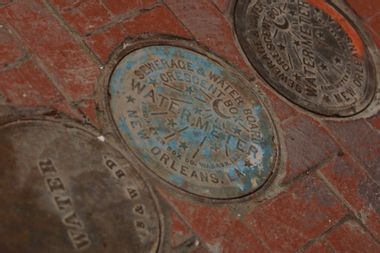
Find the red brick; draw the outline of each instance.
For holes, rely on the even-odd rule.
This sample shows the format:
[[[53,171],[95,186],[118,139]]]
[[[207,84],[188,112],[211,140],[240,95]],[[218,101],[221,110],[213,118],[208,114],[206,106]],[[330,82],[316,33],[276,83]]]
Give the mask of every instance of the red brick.
[[[168,193],[161,190],[161,195],[176,209],[192,228],[193,231],[206,243],[209,248],[214,248],[216,252],[220,252],[221,243],[224,237],[227,232],[232,221],[230,217],[230,211],[224,206],[216,206],[212,207],[204,204],[190,202],[190,201],[173,196]]]
[[[203,248],[205,247],[199,248],[199,247],[187,253],[214,253],[207,250],[209,249]],[[183,251],[178,251],[181,252]]]
[[[173,248],[179,245],[189,238],[193,235],[189,228],[179,216],[173,211],[170,212],[171,236],[171,245]]]
[[[202,248],[198,248],[194,250],[189,252],[190,253],[214,253],[209,251],[205,248],[203,246]]]
[[[87,57],[82,49],[70,35],[58,22],[45,7],[40,0],[30,0],[28,1],[19,1],[5,8],[0,10],[0,15],[15,28],[32,52],[40,58],[47,69],[51,73],[61,86],[66,94],[70,96],[75,100],[92,94],[94,90],[94,86],[96,82],[99,71],[96,65],[91,61]]]
[[[380,48],[380,33],[379,35],[376,31],[372,30],[369,26],[368,28],[370,33],[372,37],[372,39],[377,47],[379,50]]]
[[[375,242],[368,233],[367,233],[356,223],[352,221],[349,221],[334,230],[326,237],[326,241],[328,241],[335,251],[337,253],[376,253],[380,252],[380,245]]]
[[[87,0],[83,1],[63,0],[51,0],[52,4],[56,7],[58,11],[69,25],[71,26],[80,33],[83,34],[90,32],[95,29],[106,24],[111,21],[111,15],[104,6],[101,0]]]
[[[380,1],[376,0],[364,0],[360,1],[356,0],[347,0],[347,3],[352,7],[354,11],[364,18],[368,18],[379,12],[380,8]]]
[[[302,252],[305,253],[335,253],[331,247],[327,242],[323,241],[319,241],[313,244],[304,251]]]
[[[328,122],[328,126],[334,133],[338,137],[339,141],[345,148],[352,155],[359,161],[373,178],[379,183],[380,181],[380,134],[375,130],[364,120],[355,120],[357,121],[335,122]]]
[[[0,25],[0,68],[5,67],[21,58],[24,54],[24,52],[23,51],[9,31],[8,31],[6,27],[1,24]]]
[[[283,182],[288,182],[301,173],[314,168],[320,165],[338,153],[339,148],[321,125],[317,122],[305,116],[300,115],[285,123],[283,127],[285,134],[285,141],[288,159],[286,167],[286,176]]]
[[[356,212],[363,222],[377,237],[380,241],[380,187],[368,176],[367,172],[355,163],[347,156],[339,157],[324,168],[320,170],[324,176],[338,191]]]
[[[175,35],[189,38],[190,36],[186,30],[171,12],[164,6],[159,6],[136,17],[132,20],[126,20],[104,31],[94,34],[87,39],[87,43],[93,50],[103,61],[107,60],[112,52],[123,40],[129,36],[133,36],[146,33]]]
[[[228,8],[231,2],[230,0],[210,0],[214,2],[214,3],[221,12],[224,13]]]
[[[374,41],[378,48],[380,48],[380,11],[379,9],[379,14],[370,19],[366,24],[366,26],[370,32]]]
[[[380,36],[378,36],[376,35],[374,39],[376,44],[377,48],[380,49]]]
[[[280,121],[283,121],[295,115],[296,115],[296,111],[280,98],[279,95],[264,86],[262,86],[262,88],[265,92],[271,103],[271,107],[273,110],[275,114]]]
[[[302,182],[298,182],[288,190],[275,198],[259,206],[246,216],[245,220],[248,228],[263,241],[268,245],[272,252],[294,252],[302,247],[304,244],[320,235],[334,224],[345,215],[346,211],[340,203],[321,181],[313,176],[305,178]]]
[[[251,67],[249,67],[239,51],[233,30],[231,25],[219,11],[214,4],[207,0],[190,1],[186,0],[165,0],[165,1],[169,7],[181,21],[190,31],[198,42],[206,46],[225,59],[230,63],[238,66],[244,70],[248,74],[252,74]]]
[[[103,0],[105,5],[115,14],[121,14],[126,13],[130,11],[136,10],[149,7],[150,6],[157,2],[157,0]]]
[[[28,61],[12,69],[6,71],[0,72],[0,91],[6,99],[6,102],[14,105],[36,107],[42,107],[47,106],[69,114],[74,114],[60,93],[50,82],[46,75],[30,61]]]
[[[367,23],[367,25],[375,31],[376,31],[379,36],[380,34],[380,3],[379,5],[378,14],[370,19]]]
[[[234,221],[229,227],[224,237],[222,244],[222,250],[219,252],[228,253],[237,253],[235,252],[243,253],[247,253],[258,252],[262,253],[269,252],[253,233],[246,228],[240,221]]]
[[[88,120],[93,124],[96,126],[99,126],[99,123],[97,115],[97,105],[95,100],[92,99],[88,99],[83,101],[78,105],[78,110],[85,115]]]
[[[211,244],[220,240],[224,235],[227,230],[229,222],[230,222],[228,214],[229,214],[228,210],[224,208],[211,207],[194,205],[192,206],[187,203],[181,204],[177,202],[175,205],[176,207],[187,220],[190,224],[195,232],[203,239],[208,243]]]
[[[14,0],[0,0],[0,8],[2,4],[3,5],[4,5],[9,3],[13,1]]]
[[[380,112],[377,113],[377,114],[366,120],[373,126],[373,127],[379,130],[380,130]]]

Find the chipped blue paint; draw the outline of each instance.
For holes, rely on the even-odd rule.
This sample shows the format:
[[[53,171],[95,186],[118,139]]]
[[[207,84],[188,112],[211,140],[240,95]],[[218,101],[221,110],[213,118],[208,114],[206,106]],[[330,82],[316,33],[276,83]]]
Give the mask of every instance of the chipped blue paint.
[[[146,165],[165,180],[186,190],[203,196],[220,198],[229,197],[237,197],[252,192],[263,184],[270,175],[276,161],[277,149],[272,140],[276,138],[272,123],[264,107],[254,95],[240,85],[245,80],[227,71],[219,64],[202,55],[186,49],[168,46],[150,46],[132,52],[117,65],[110,80],[111,110],[119,131],[129,146]]]
[[[170,176],[170,181],[174,183],[175,185],[182,186],[185,182],[184,178],[174,174]]]
[[[130,134],[129,128],[128,128],[125,117],[120,117],[118,123],[119,130],[123,131],[121,132],[125,134]]]

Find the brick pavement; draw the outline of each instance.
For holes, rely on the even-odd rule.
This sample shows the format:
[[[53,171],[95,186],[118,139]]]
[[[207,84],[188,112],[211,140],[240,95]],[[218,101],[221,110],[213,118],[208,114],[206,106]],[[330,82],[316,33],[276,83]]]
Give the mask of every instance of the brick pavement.
[[[175,190],[164,183],[155,183],[156,190],[162,204],[166,220],[163,250],[169,252],[380,252],[380,113],[368,118],[340,121],[323,119],[294,106],[260,81],[256,82],[268,96],[286,151],[284,162],[271,186],[264,192],[238,200],[228,201],[203,200]],[[232,14],[233,2],[226,0],[49,0],[0,0],[0,105],[7,105],[31,108],[50,108],[97,128],[102,131],[104,124],[99,104],[99,80],[106,64],[120,45],[153,36],[176,36],[188,41],[194,41],[239,69],[250,79],[255,79],[255,73],[239,46],[233,29]],[[346,0],[380,49],[380,2],[376,0]]]

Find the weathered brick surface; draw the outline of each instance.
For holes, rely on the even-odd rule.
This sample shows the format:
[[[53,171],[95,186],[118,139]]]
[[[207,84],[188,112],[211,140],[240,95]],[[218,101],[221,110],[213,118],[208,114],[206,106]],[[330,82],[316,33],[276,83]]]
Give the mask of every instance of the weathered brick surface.
[[[15,105],[34,107],[49,107],[71,114],[73,113],[61,94],[59,92],[51,83],[45,74],[31,61],[27,61],[12,69],[0,72],[0,92],[5,99],[7,103]]]
[[[137,10],[144,8],[147,8],[159,1],[156,0],[103,0],[103,1],[106,6],[112,13],[117,14],[122,14]]]
[[[171,12],[164,6],[159,6],[136,17],[132,20],[126,20],[111,27],[110,28],[92,35],[86,40],[87,43],[98,56],[104,61],[108,59],[114,49],[126,38],[130,36],[135,36],[141,34],[147,34],[151,33],[156,34],[163,34],[174,35],[187,38],[190,36],[186,30]]]
[[[237,47],[237,43],[231,25],[213,4],[207,0],[190,1],[184,0],[164,0],[169,7],[182,22],[190,31],[194,36],[197,41],[211,49],[219,55],[225,58],[229,62],[243,69],[247,74],[251,74],[250,68],[247,64]]]
[[[21,47],[16,39],[12,35],[10,30],[4,25],[0,23],[0,69],[6,67],[10,64],[13,63],[25,55],[24,51]]]
[[[170,238],[172,248],[174,248],[193,236],[193,234],[190,230],[190,229],[178,215],[173,211],[171,211],[170,214],[170,223],[171,227],[170,229],[171,233]]]
[[[380,25],[380,10],[377,14],[367,21],[367,25],[371,28],[378,34],[380,34],[380,29],[379,31]]]
[[[369,0],[359,1],[351,0],[347,0],[348,3],[354,10],[365,22],[365,26],[370,34],[372,35],[372,39],[373,39],[378,48],[380,48],[380,2],[376,0]]]
[[[380,13],[380,2],[376,0],[364,0],[360,1],[354,0],[346,0],[347,3],[353,8],[356,13],[365,19],[366,19],[378,13]]]
[[[265,242],[272,252],[294,252],[301,248],[304,244],[320,235],[334,224],[345,215],[346,211],[342,205],[321,181],[312,176],[308,176],[301,182],[296,183],[293,187],[272,200],[268,201],[255,209],[245,217],[245,223],[252,232]]]
[[[380,134],[375,130],[364,120],[356,120],[358,121],[338,122],[329,122],[328,125],[329,127],[338,138],[339,142],[343,145],[345,149],[359,161],[373,178],[375,180],[379,183],[380,181]]]
[[[297,113],[295,110],[279,97],[280,96],[279,94],[275,94],[275,92],[264,86],[262,86],[262,87],[266,94],[269,99],[272,110],[274,110],[274,113],[280,121],[283,121],[291,117],[296,115]]]
[[[82,101],[78,104],[77,108],[85,117],[87,119],[94,125],[99,127],[99,123],[97,113],[97,105],[95,100],[93,99],[87,99]]]
[[[216,206],[218,207],[211,207],[206,205],[195,203],[180,199],[165,192],[161,191],[161,193],[174,208],[186,219],[188,223],[192,225],[194,232],[203,239],[211,244],[219,244],[231,222],[229,217],[230,213],[226,207]]]
[[[380,130],[380,112],[377,113],[377,114],[366,120],[372,125],[372,126],[378,130]]]
[[[348,221],[331,232],[326,238],[329,243],[336,253],[346,253],[350,252],[365,253],[376,253],[380,252],[380,245],[373,240],[370,235],[361,228],[360,225],[352,221]]]
[[[232,3],[232,1],[230,0],[210,0],[214,2],[214,3],[221,12],[226,12],[228,8]]]
[[[242,222],[238,221],[233,221],[230,225],[224,237],[221,248],[220,252],[229,253],[237,253],[235,252],[244,253],[250,253],[254,252],[261,253],[268,253],[270,252],[256,236],[253,232],[248,229]]]
[[[354,221],[348,221],[343,224],[335,228],[325,236],[319,241],[313,244],[302,253],[375,253],[380,252],[380,245],[372,238],[370,234],[365,231],[359,224]]]
[[[357,215],[368,228],[380,240],[380,188],[370,177],[367,172],[354,162],[347,156],[337,158],[327,166],[322,169],[321,171],[323,175],[352,207]]]
[[[378,14],[371,18],[367,21],[366,25],[368,29],[372,35],[372,37],[378,48],[380,49],[380,11]]]
[[[294,177],[305,171],[310,170],[322,165],[326,161],[337,154],[339,150],[339,148],[321,125],[317,122],[305,116],[300,115],[286,122],[284,126],[286,148],[288,159],[286,167],[286,176],[284,181],[288,182]]]
[[[380,49],[380,34],[378,34],[372,30],[371,29],[372,38],[378,49]]]
[[[9,3],[13,1],[14,0],[0,0],[0,8],[1,6],[2,5],[9,4]]]
[[[259,252],[261,253],[270,252],[269,250],[251,230],[243,223],[235,218],[232,217],[230,211],[224,206],[220,206],[211,207],[208,205],[186,201],[173,196],[166,192],[160,191],[161,193],[168,201],[186,220],[191,225],[193,230],[212,252],[221,252],[230,253],[237,252],[242,253]],[[180,226],[179,231],[183,230],[183,225]],[[177,223],[173,217],[173,224]]]
[[[32,53],[38,56],[52,75],[56,78],[59,84],[64,89],[65,93],[75,100],[93,94],[95,85],[99,72],[97,67],[86,55],[81,47],[50,13],[40,0],[31,0],[29,1],[18,1],[11,5],[0,10],[0,17],[6,20],[20,35]]]
[[[200,248],[198,248],[194,250],[189,252],[190,253],[214,253],[212,252],[211,252],[207,249],[204,247]]]
[[[111,15],[104,5],[101,0],[82,1],[62,0],[50,0],[52,4],[58,11],[69,25],[76,29],[79,33],[84,34],[90,32],[95,29],[106,24],[111,21]]]
[[[336,253],[329,244],[325,241],[319,241],[313,244],[304,251],[302,252],[305,253]]]
[[[171,195],[168,192],[160,191],[165,198],[186,220],[188,224],[191,224],[193,230],[212,252],[233,252],[231,242],[234,241],[241,243],[240,248],[242,252],[246,252],[249,243],[254,243],[250,246],[255,247],[263,251],[257,251],[259,252],[266,252],[264,247],[254,234],[250,232],[238,221],[230,217],[230,212],[226,206],[213,206],[197,203],[189,202],[188,200],[184,200]],[[238,231],[246,233],[246,235],[237,237],[236,236]],[[248,240],[245,243],[243,239]],[[236,247],[237,244],[233,243]]]

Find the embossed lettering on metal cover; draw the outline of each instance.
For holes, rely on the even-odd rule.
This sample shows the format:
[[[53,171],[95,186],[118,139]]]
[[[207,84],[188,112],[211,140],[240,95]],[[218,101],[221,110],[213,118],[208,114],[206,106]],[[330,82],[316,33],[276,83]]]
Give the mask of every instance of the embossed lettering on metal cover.
[[[236,198],[253,192],[262,186],[272,174],[278,158],[278,141],[271,119],[265,106],[249,88],[246,80],[221,64],[201,54],[191,50],[174,46],[160,45],[152,45],[132,51],[119,62],[111,76],[109,87],[111,113],[119,132],[135,155],[151,170],[166,181],[188,192],[211,198]]]
[[[94,135],[66,123],[36,120],[26,120],[0,126],[0,203],[0,252],[52,252],[56,253],[83,252],[87,253],[156,252],[160,238],[160,222],[156,204],[148,187],[122,155]]]
[[[364,110],[370,103],[374,96],[376,84],[371,60],[360,32],[347,17],[326,1],[316,0],[279,0],[275,1],[263,0],[239,0],[235,12],[235,24],[238,37],[244,51],[252,64],[269,84],[291,101],[311,111],[328,116],[349,116]]]

